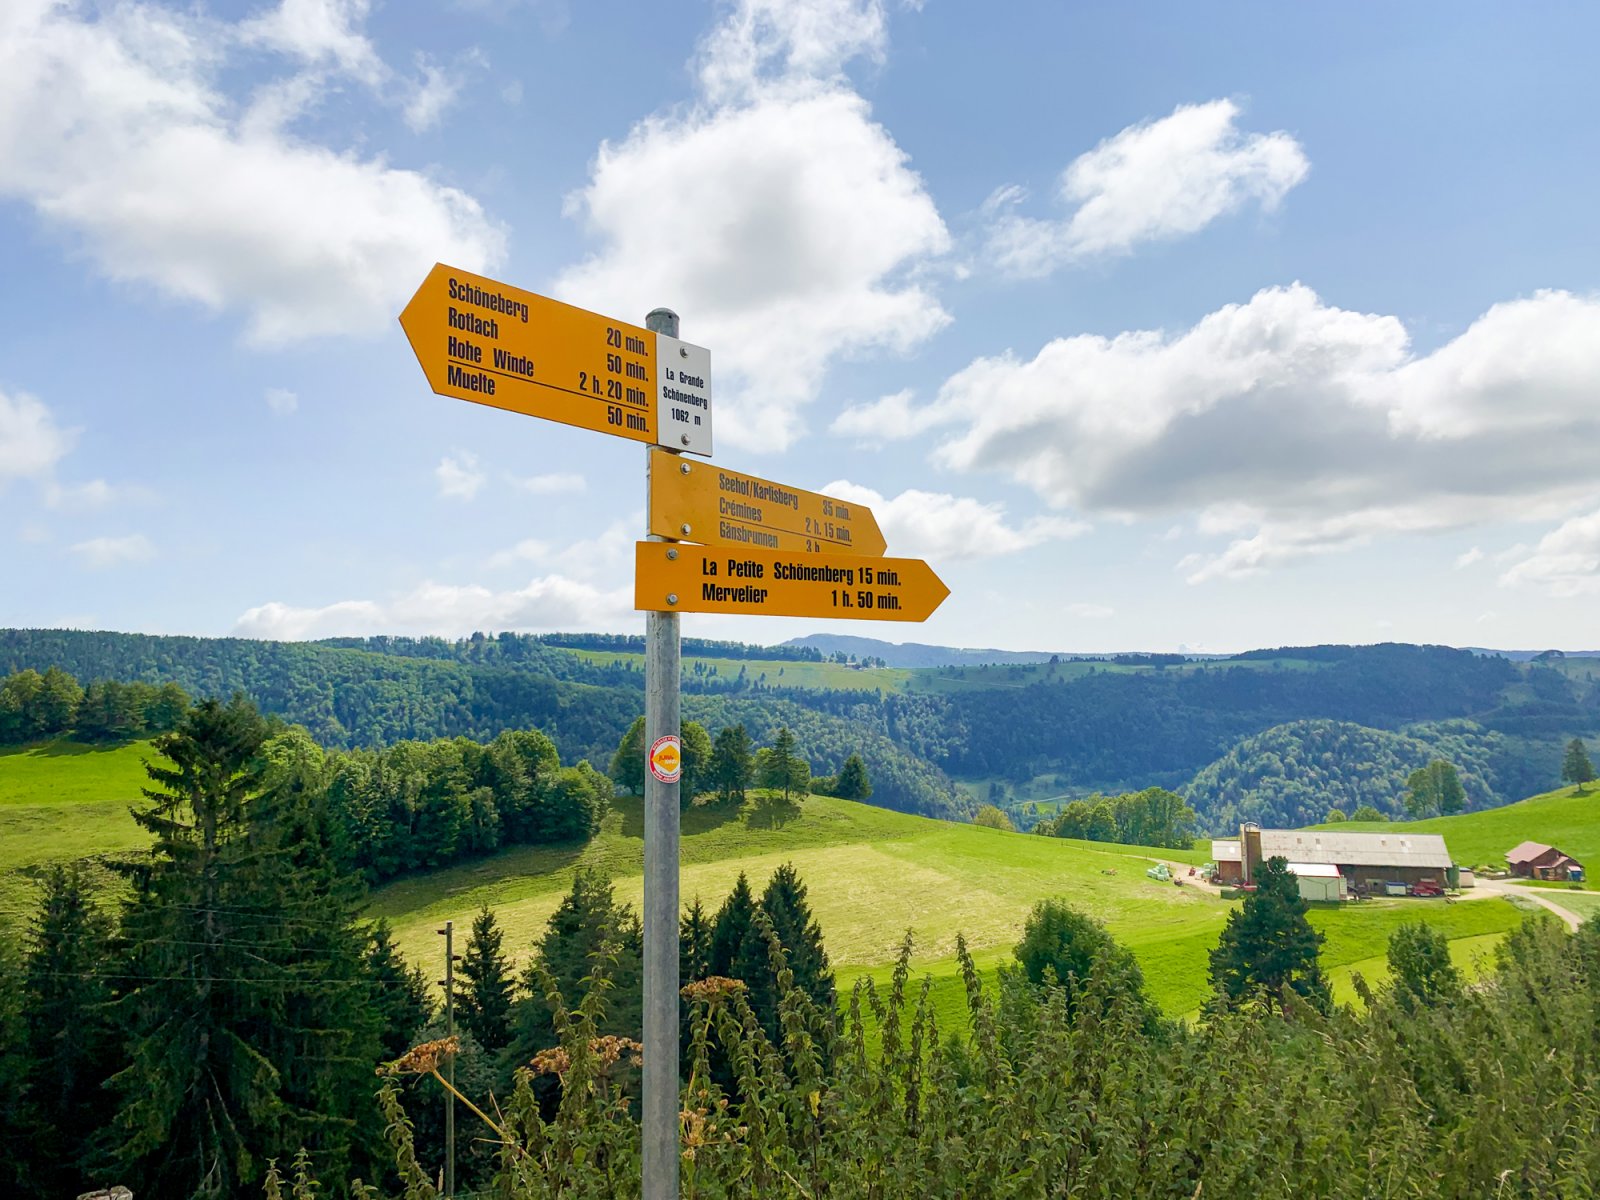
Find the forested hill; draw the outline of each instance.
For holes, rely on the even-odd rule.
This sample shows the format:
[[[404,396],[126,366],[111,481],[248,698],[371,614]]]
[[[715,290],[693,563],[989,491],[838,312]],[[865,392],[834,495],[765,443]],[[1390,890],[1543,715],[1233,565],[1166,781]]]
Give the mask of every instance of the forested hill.
[[[637,671],[588,661],[523,635],[461,640],[380,638],[321,643],[296,643],[75,631],[0,630],[0,677],[25,669],[59,668],[85,682],[96,679],[178,684],[195,698],[246,694],[265,711],[304,726],[320,744],[331,748],[378,747],[401,741],[462,736],[486,742],[505,730],[536,729],[551,737],[564,763],[587,759],[604,769],[629,725],[643,710],[642,675]],[[875,804],[902,811],[959,819],[968,806],[944,772],[896,744],[875,712],[832,712],[797,704],[783,696],[690,696],[684,714],[714,730],[741,721],[757,739],[769,737],[779,724],[789,724],[816,775],[836,772],[851,753],[860,753],[869,765]]]
[[[1035,796],[1182,786],[1206,827],[1221,827],[1250,811],[1269,821],[1300,807],[1321,818],[1310,791],[1359,791],[1368,751],[1384,764],[1383,783],[1419,751],[1410,743],[1350,734],[1336,750],[1314,750],[1319,772],[1290,805],[1269,754],[1286,765],[1302,752],[1274,742],[1234,750],[1246,739],[1301,722],[1332,721],[1397,734],[1452,759],[1473,778],[1474,804],[1502,804],[1558,783],[1557,741],[1600,733],[1600,663],[1573,659],[1523,663],[1448,648],[1397,644],[1265,650],[1219,660],[1191,661],[1178,656],[1122,655],[1109,659],[851,672],[840,666],[825,687],[792,686],[775,670],[739,668],[772,650],[705,643],[685,651],[740,660],[720,673],[685,674],[685,712],[709,726],[743,720],[758,736],[780,720],[801,731],[816,771],[831,772],[855,749],[868,755],[878,804],[906,811],[948,816],[966,810],[949,777],[1031,786]],[[537,728],[553,738],[563,760],[606,763],[643,702],[636,640],[575,634],[575,650],[525,635],[476,636],[463,640],[374,638],[308,644],[84,632],[0,630],[0,674],[58,666],[79,678],[176,683],[196,697],[246,693],[266,710],[302,724],[330,748],[462,735],[486,741],[505,729]],[[815,661],[816,647],[790,647],[789,661]]]

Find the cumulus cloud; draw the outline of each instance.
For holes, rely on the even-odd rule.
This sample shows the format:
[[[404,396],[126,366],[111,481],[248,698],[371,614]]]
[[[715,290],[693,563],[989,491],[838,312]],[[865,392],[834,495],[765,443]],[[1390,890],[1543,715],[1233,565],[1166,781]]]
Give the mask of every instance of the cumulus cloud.
[[[265,392],[265,400],[270,410],[276,415],[282,417],[293,415],[298,409],[298,396],[292,391],[281,388],[268,388]]]
[[[479,469],[477,456],[469,451],[459,450],[453,454],[444,456],[434,470],[439,496],[470,501],[476,496],[486,481],[487,475]]]
[[[1018,552],[1051,541],[1075,537],[1089,529],[1085,522],[1052,516],[1036,517],[1019,526],[1008,524],[1003,504],[910,488],[891,499],[867,487],[839,479],[821,489],[825,494],[867,505],[872,510],[888,544],[888,553],[900,557],[922,557],[945,561],[990,557]]]
[[[920,420],[920,411],[913,406],[914,392],[909,388],[884,396],[875,401],[847,408],[836,417],[830,426],[830,432],[837,435],[854,437],[867,441],[892,441],[911,437],[923,430]]]
[[[419,172],[392,167],[383,158],[316,144],[289,134],[283,127],[327,90],[314,71],[339,71],[370,82],[382,75],[370,45],[355,28],[366,7],[355,0],[290,0],[261,17],[234,25],[125,0],[111,0],[91,21],[80,8],[35,0],[0,5],[0,196],[19,199],[80,246],[111,280],[151,285],[165,294],[214,309],[241,309],[250,341],[270,345],[318,335],[380,332],[435,260],[482,270],[503,256],[504,234],[471,196]],[[263,85],[254,104],[240,108],[222,89],[220,79],[239,54],[252,46],[287,59],[292,72]]]
[[[604,590],[559,575],[535,578],[522,588],[498,591],[479,585],[452,585],[430,581],[386,601],[345,600],[318,607],[299,607],[275,601],[251,608],[240,616],[233,631],[239,636],[292,641],[330,637],[392,633],[454,637],[480,630],[547,631],[572,627],[614,629],[636,623],[631,588]]]
[[[1130,252],[1137,244],[1186,236],[1252,203],[1269,212],[1309,173],[1309,162],[1300,144],[1288,132],[1245,133],[1237,127],[1238,105],[1227,99],[1178,107],[1169,117],[1128,127],[1070,163],[1059,180],[1058,200],[1072,212],[1061,219],[1033,219],[1016,212],[1026,194],[1014,185],[998,189],[984,206],[992,221],[988,250],[1001,270],[1019,276],[1042,276],[1063,265],[1090,256]]]
[[[1054,506],[1129,517],[1197,512],[1200,535],[1232,539],[1222,551],[1198,553],[1179,564],[1192,581],[1249,573],[1399,533],[1461,528],[1501,520],[1561,520],[1600,494],[1591,450],[1600,434],[1600,405],[1579,400],[1600,393],[1600,299],[1552,291],[1497,306],[1455,339],[1427,355],[1416,355],[1398,318],[1338,309],[1299,284],[1261,291],[1246,303],[1226,306],[1178,333],[1147,331],[1056,339],[1026,361],[1011,354],[977,360],[953,377],[913,420],[951,430],[935,452],[936,462],[959,470],[998,470],[1029,486]]]
[[[800,433],[800,409],[817,395],[827,367],[843,355],[881,350],[909,351],[950,320],[932,291],[908,273],[950,246],[946,226],[906,155],[840,73],[853,57],[883,53],[884,6],[871,0],[740,0],[702,44],[699,100],[685,109],[646,118],[620,142],[601,145],[588,184],[569,198],[568,208],[602,244],[597,254],[565,271],[555,285],[559,295],[600,311],[638,315],[663,302],[683,313],[685,338],[714,348],[719,434],[737,445],[782,450]]]
[[[36,398],[25,393],[9,394],[0,390],[0,490],[12,479],[46,477],[70,450],[77,432],[62,428],[44,404]]]
[[[1600,594],[1600,509],[1587,514],[1573,517],[1542,537],[1532,554],[1513,565],[1501,577],[1501,583],[1512,586],[1533,586],[1559,597],[1571,597]]]
[[[70,552],[77,556],[84,565],[92,569],[104,569],[122,565],[146,562],[154,556],[154,548],[148,538],[141,534],[133,534],[121,537],[98,537],[77,543],[69,547]]]
[[[1469,567],[1482,560],[1485,556],[1483,551],[1477,546],[1473,546],[1458,556],[1454,561],[1454,567],[1459,570]]]

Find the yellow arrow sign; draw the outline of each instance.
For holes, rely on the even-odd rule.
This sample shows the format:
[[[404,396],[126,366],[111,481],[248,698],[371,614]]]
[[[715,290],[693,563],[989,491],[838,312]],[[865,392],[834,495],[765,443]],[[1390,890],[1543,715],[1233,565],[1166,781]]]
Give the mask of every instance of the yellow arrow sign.
[[[745,548],[697,546],[683,543],[641,542],[636,545],[635,608],[643,610],[877,620],[922,621],[932,614],[950,591],[925,562],[917,559],[869,558],[845,554],[807,554]]]
[[[827,552],[881,557],[887,545],[874,517],[866,506],[787,486],[654,450],[649,459],[649,531],[659,536],[690,541],[810,553]]]
[[[435,265],[399,318],[430,385],[436,393],[638,441],[661,444],[659,423],[669,422],[672,445],[698,453],[710,453],[709,356],[704,350],[648,330],[442,264]],[[660,356],[671,352],[674,362],[663,369],[671,382],[662,387]]]

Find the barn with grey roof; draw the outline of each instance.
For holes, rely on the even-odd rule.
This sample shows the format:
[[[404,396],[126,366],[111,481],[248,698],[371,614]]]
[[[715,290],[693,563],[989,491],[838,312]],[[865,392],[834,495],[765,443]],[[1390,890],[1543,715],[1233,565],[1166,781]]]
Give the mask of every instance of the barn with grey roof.
[[[1291,863],[1336,868],[1350,891],[1358,894],[1380,892],[1390,883],[1445,885],[1453,862],[1442,836],[1402,831],[1346,832],[1323,830],[1270,830],[1245,822],[1238,840],[1214,840],[1211,847],[1219,884],[1234,885],[1249,884],[1262,861],[1279,856]]]

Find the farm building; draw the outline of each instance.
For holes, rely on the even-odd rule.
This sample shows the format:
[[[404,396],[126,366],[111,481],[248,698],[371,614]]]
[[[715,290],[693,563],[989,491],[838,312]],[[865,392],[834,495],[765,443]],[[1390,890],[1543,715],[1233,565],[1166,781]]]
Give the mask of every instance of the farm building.
[[[1453,863],[1441,835],[1394,832],[1344,832],[1305,830],[1263,830],[1253,823],[1242,825],[1239,840],[1213,840],[1212,857],[1217,867],[1217,881],[1225,885],[1248,884],[1259,865],[1268,858],[1282,857],[1292,865],[1307,867],[1300,890],[1307,899],[1320,899],[1328,884],[1310,884],[1311,879],[1328,879],[1326,868],[1337,872],[1348,894],[1382,894],[1388,884],[1446,884]]]
[[[1584,870],[1582,864],[1554,847],[1526,840],[1505,855],[1510,872],[1515,876],[1542,880],[1565,881],[1580,881],[1584,879]]]

